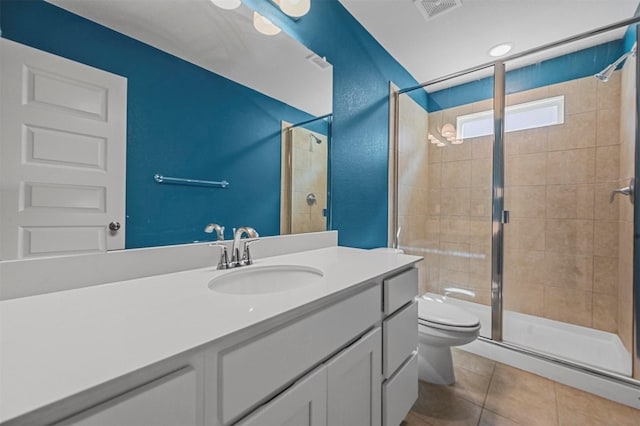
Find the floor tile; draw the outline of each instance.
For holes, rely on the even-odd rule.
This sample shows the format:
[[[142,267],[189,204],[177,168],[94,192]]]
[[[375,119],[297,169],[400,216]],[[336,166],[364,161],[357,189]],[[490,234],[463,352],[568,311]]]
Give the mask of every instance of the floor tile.
[[[483,409],[480,420],[478,426],[522,426],[521,424],[507,418],[501,416],[486,409]]]
[[[632,408],[562,384],[556,383],[556,389],[558,401],[558,412],[561,425],[576,425],[580,424],[591,425],[640,426],[640,411]]]
[[[402,423],[401,422],[400,426],[432,426],[419,416],[413,412],[409,412],[409,413]]]
[[[456,371],[462,368],[484,376],[491,377],[496,363],[495,361],[488,359],[460,349],[452,348],[452,355],[454,364]]]
[[[501,364],[496,364],[494,372],[485,403],[485,408],[510,420],[527,425],[553,426],[558,424],[554,382],[533,374]]]
[[[424,382],[420,382],[418,399],[412,409],[413,414],[417,416],[431,426],[477,426],[482,409],[480,405],[477,405],[459,396],[452,386],[433,385]]]

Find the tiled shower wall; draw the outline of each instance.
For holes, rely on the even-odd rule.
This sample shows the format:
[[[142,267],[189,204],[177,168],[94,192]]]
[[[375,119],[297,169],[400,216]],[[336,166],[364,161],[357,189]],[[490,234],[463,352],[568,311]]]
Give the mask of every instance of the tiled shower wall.
[[[633,248],[633,207],[624,196],[619,202],[619,262],[617,271],[618,281],[618,333],[626,349],[632,352],[633,337]],[[636,61],[627,59],[621,72],[620,129],[620,165],[618,187],[628,186],[630,178],[635,176],[634,166],[635,152],[635,119],[636,105],[635,92]],[[636,365],[635,370],[636,377],[640,377],[640,365]]]
[[[291,186],[292,190],[291,207],[291,233],[302,233],[322,231],[326,230],[326,218],[323,212],[327,205],[327,183],[328,149],[327,136],[313,132],[301,127],[294,127],[292,131],[292,179]],[[316,202],[312,204],[307,204],[307,196],[310,192],[315,195]],[[313,135],[322,141],[318,144],[310,135]]]
[[[621,200],[609,204],[609,192],[620,185],[620,108],[621,74],[618,70],[607,84],[590,77],[570,81],[507,96],[507,106],[553,96],[565,95],[565,122],[561,125],[507,133],[505,143],[506,154],[505,187],[506,209],[511,211],[511,221],[505,228],[505,309],[618,333],[619,315],[618,271],[619,267],[619,219]],[[492,136],[465,140],[463,144],[439,148],[427,143],[425,136],[415,138],[428,148],[419,161],[427,162],[426,170],[415,166],[418,160],[411,155],[410,167],[403,166],[401,153],[400,174],[413,183],[400,188],[401,221],[406,223],[401,244],[411,252],[425,256],[424,272],[421,276],[421,289],[490,305],[491,259],[491,232]],[[492,109],[492,101],[483,101],[429,114],[428,122],[431,133],[435,133],[445,123],[456,124],[456,116]],[[417,175],[424,184],[415,184]],[[410,152],[417,152],[422,148],[412,147]],[[401,133],[406,125],[401,122]]]

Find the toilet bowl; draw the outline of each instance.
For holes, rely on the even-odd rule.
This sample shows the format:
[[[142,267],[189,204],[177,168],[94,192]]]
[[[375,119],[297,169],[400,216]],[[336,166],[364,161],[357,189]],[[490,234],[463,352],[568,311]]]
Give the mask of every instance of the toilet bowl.
[[[459,346],[472,342],[478,337],[481,326],[478,317],[454,305],[445,303],[445,297],[433,295],[424,295],[419,300],[419,317],[418,321],[419,335],[418,361],[419,367],[419,379],[434,384],[453,384],[455,380],[451,351],[451,346]]]

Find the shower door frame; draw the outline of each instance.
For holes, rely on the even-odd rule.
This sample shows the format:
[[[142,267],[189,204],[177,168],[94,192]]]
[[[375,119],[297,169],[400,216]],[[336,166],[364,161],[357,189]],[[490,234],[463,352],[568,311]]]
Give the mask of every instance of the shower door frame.
[[[636,367],[640,365],[640,267],[635,266],[640,264],[640,208],[634,203],[634,222],[633,255],[634,262],[633,279],[633,311],[632,374],[630,378],[547,355],[516,345],[503,342],[503,279],[504,251],[504,226],[508,221],[504,208],[504,173],[505,169],[504,120],[506,98],[505,85],[506,76],[505,63],[510,61],[594,36],[613,30],[640,23],[640,15],[635,17],[529,50],[458,72],[414,86],[392,92],[392,100],[395,108],[393,138],[389,147],[394,151],[393,166],[394,170],[393,213],[391,220],[392,232],[397,236],[398,226],[398,174],[399,168],[397,151],[399,144],[399,123],[400,95],[492,67],[494,68],[494,133],[492,199],[492,243],[491,312],[491,338],[478,337],[484,341],[548,361],[624,383],[640,386],[640,379],[633,379]],[[635,187],[638,188],[640,167],[640,51],[636,56],[636,105],[635,128]],[[391,247],[398,248],[399,241],[395,237]],[[640,46],[640,30],[636,35],[636,41]],[[636,189],[636,202],[638,198]]]

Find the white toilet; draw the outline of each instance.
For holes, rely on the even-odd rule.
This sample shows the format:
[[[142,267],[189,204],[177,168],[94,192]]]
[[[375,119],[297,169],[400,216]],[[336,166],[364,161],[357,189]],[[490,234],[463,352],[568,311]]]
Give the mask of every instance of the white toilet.
[[[418,351],[419,379],[434,384],[453,384],[455,380],[451,351],[451,346],[459,346],[472,342],[478,337],[481,326],[478,317],[456,306],[446,303],[444,297],[433,295],[423,295],[419,300],[419,346]]]

